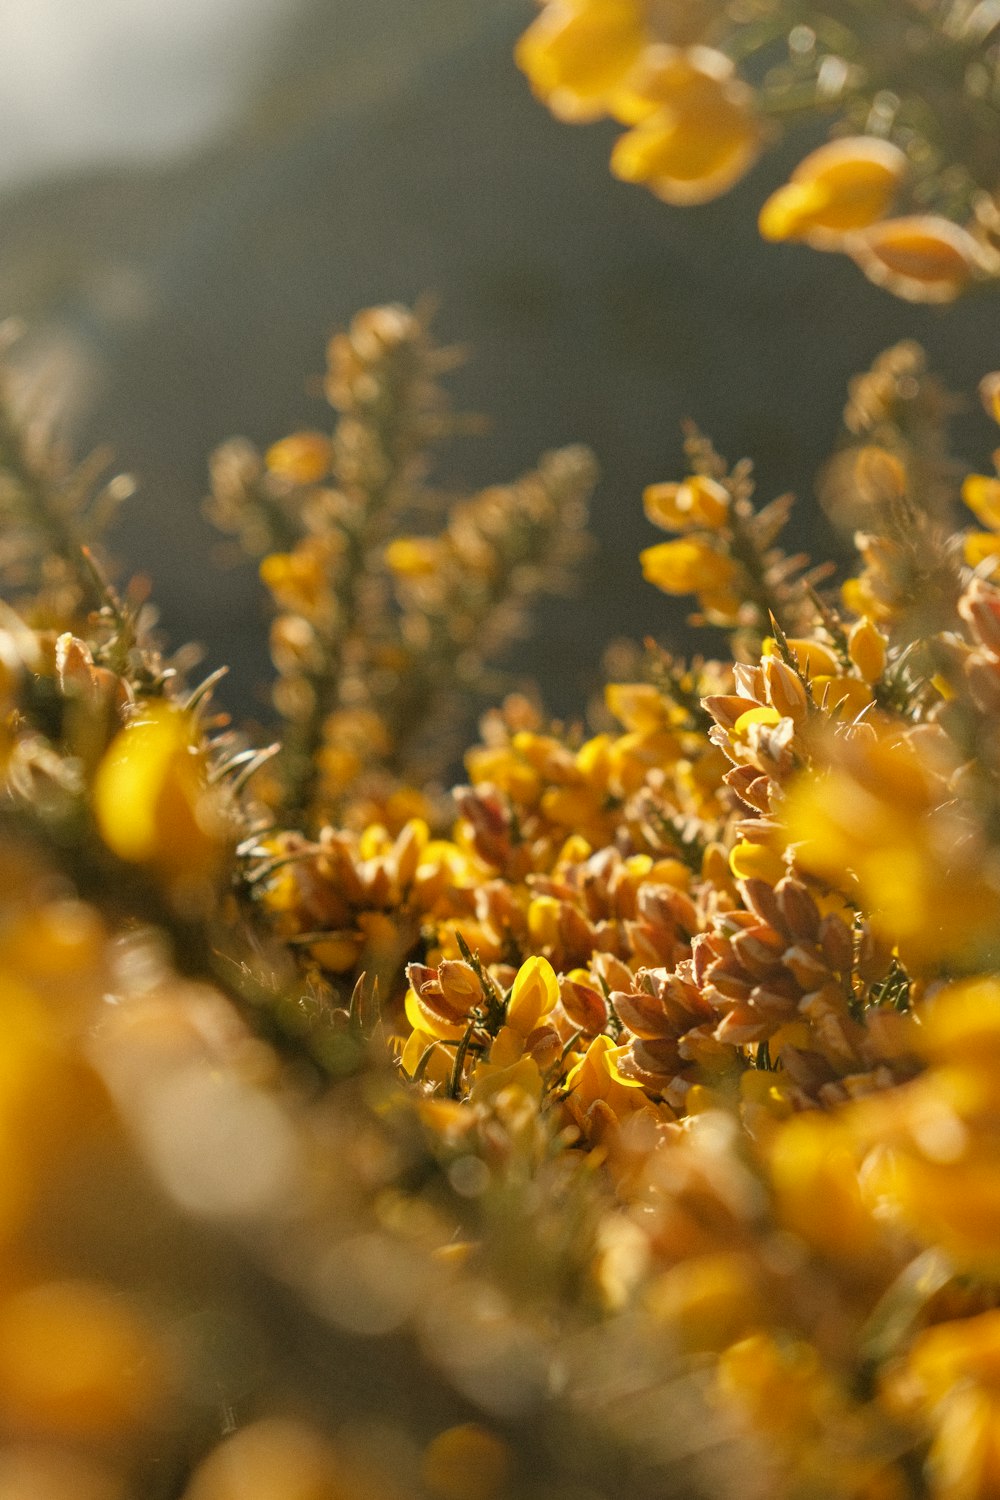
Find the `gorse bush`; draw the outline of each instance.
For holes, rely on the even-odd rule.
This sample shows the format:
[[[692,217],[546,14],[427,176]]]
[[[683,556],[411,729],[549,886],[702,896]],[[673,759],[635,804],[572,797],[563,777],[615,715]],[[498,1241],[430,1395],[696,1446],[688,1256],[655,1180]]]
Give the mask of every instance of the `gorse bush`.
[[[215,454],[208,514],[257,564],[273,603],[275,744],[260,744],[212,704],[219,674],[194,682],[190,651],[166,655],[144,587],[108,578],[100,536],[130,485],[65,461],[10,387],[0,405],[2,775],[0,814],[0,1494],[17,1500],[647,1500],[668,1496],[990,1500],[1000,1487],[1000,451],[969,475],[948,451],[949,397],[912,342],[893,348],[851,384],[842,441],[820,481],[830,507],[856,535],[847,572],[783,549],[790,499],[757,500],[751,463],[729,464],[691,427],[685,474],[645,490],[645,514],[659,533],[636,565],[654,590],[691,598],[704,653],[688,661],[651,640],[585,724],[557,725],[504,664],[541,594],[565,589],[583,552],[594,461],[582,447],[545,454],[534,471],[455,502],[433,487],[433,446],[461,427],[442,386],[454,354],[435,348],[424,315],[394,306],[363,311],[327,350],[332,427]],[[995,276],[995,5],[655,5],[622,0],[550,0],[518,49],[536,87],[563,118],[622,118],[614,169],[681,203],[723,191],[765,146],[775,113],[831,108],[856,132],[817,150],[763,209],[764,233],[841,249],[903,296],[945,297]],[[472,713],[485,710],[459,786],[445,787]],[[1000,374],[979,388],[988,417],[1000,424]],[[886,218],[897,191],[913,193],[919,217]]]

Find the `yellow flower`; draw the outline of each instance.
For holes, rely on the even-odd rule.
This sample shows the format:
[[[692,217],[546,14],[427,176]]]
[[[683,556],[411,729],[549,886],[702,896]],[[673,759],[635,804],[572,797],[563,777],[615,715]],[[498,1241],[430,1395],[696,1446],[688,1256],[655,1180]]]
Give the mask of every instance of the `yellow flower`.
[[[864,229],[881,219],[891,206],[908,164],[902,151],[890,143],[873,137],[854,137],[832,141],[810,154],[794,169],[789,182],[769,197],[760,213],[759,226],[763,237],[770,240],[804,239],[816,248],[841,248],[844,233]]]
[[[903,1364],[890,1372],[883,1384],[883,1401],[909,1418],[921,1416],[935,1434],[924,1466],[934,1500],[991,1500],[1000,1490],[1000,1393],[997,1376],[997,1313],[987,1313],[975,1318],[941,1324],[918,1335]]]
[[[311,616],[330,600],[330,565],[336,555],[336,545],[331,539],[307,538],[290,553],[273,553],[262,559],[259,570],[261,579],[280,607]]]
[[[608,684],[605,689],[605,702],[610,712],[627,730],[640,733],[653,733],[666,727],[670,716],[671,705],[654,685],[646,683]]]
[[[130,863],[149,864],[180,885],[195,884],[216,874],[225,848],[225,826],[219,800],[208,782],[205,755],[196,743],[192,716],[161,701],[143,706],[140,716],[118,733],[98,766],[93,788],[93,810],[102,837],[112,852]]]
[[[627,1051],[628,1047],[616,1047],[610,1037],[601,1033],[591,1041],[584,1056],[573,1067],[566,1078],[565,1087],[574,1107],[572,1112],[578,1117],[585,1115],[598,1103],[603,1104],[619,1121],[645,1105],[646,1099],[640,1082],[623,1077],[618,1068],[618,1059]]]
[[[782,811],[786,834],[794,846],[795,865],[845,891],[856,881],[862,907],[871,916],[873,927],[897,948],[905,964],[919,970],[946,960],[965,969],[995,953],[1000,921],[1000,893],[997,876],[984,867],[981,844],[956,805],[948,803],[947,788],[908,740],[872,734],[864,738],[836,742],[838,763],[825,773],[805,775],[792,785]]]
[[[919,1334],[907,1355],[906,1366],[907,1383],[912,1383],[912,1393],[923,1403],[932,1405],[950,1393],[957,1384],[971,1379],[995,1387],[1000,1386],[1000,1311],[992,1310],[971,1318],[939,1324]]]
[[[407,578],[431,576],[439,570],[443,555],[443,547],[440,539],[429,537],[404,537],[396,539],[386,547],[384,556],[387,567],[396,577]]]
[[[554,1009],[559,999],[558,981],[551,965],[545,957],[535,956],[525,961],[518,971],[511,993],[507,1014],[507,1025],[523,1037],[527,1037],[540,1021]]]
[[[678,483],[662,483],[647,487],[643,496],[645,514],[653,524],[668,530],[683,531],[695,528],[716,529],[724,524],[729,514],[730,496],[728,490],[719,482],[705,476],[697,475]]]
[[[854,259],[870,280],[907,300],[923,302],[948,302],[959,296],[984,269],[983,252],[977,241],[964,229],[941,216],[923,215],[882,221],[853,237],[848,247]]]
[[[882,1237],[876,1221],[866,1206],[859,1183],[858,1162],[851,1137],[841,1122],[822,1113],[806,1112],[792,1117],[777,1128],[770,1142],[770,1168],[778,1216],[783,1226],[825,1255],[857,1264],[877,1254]]]
[[[924,1052],[937,1062],[984,1069],[995,1082],[996,1092],[992,1099],[993,1106],[1000,1116],[1000,1025],[1000,981],[992,977],[984,977],[948,986],[923,1007],[920,1014],[921,1023],[919,1037]]]
[[[982,524],[994,531],[1000,531],[1000,477],[972,474],[964,480],[962,488],[962,500]]]
[[[685,1350],[720,1350],[740,1337],[761,1316],[761,1302],[754,1263],[748,1255],[721,1249],[717,1252],[692,1257],[673,1266],[654,1281],[647,1295],[647,1305],[654,1319],[666,1325],[670,1336]]]
[[[788,638],[787,644],[794,656],[801,672],[808,677],[819,673],[834,676],[841,670],[841,663],[832,648],[816,640],[805,638]],[[778,650],[777,643],[769,636],[763,643],[763,654],[767,656],[776,654]]]
[[[735,845],[729,856],[729,863],[732,873],[739,879],[762,879],[774,884],[787,873],[785,862],[781,854],[768,844],[743,840]]]
[[[831,715],[843,721],[848,722],[855,719],[871,706],[874,700],[869,683],[856,678],[841,675],[829,676],[825,674],[818,674],[810,679],[810,691],[815,703]]]
[[[665,592],[680,595],[693,593],[702,594],[732,587],[737,575],[736,565],[707,542],[697,538],[686,538],[656,545],[643,551],[640,556],[644,578]]]
[[[848,639],[848,654],[867,684],[874,684],[880,679],[885,669],[887,656],[887,639],[871,620],[863,617],[852,626]]]
[[[515,52],[516,63],[528,77],[534,91],[560,120],[579,123],[594,120],[608,113],[630,70],[635,66],[648,39],[644,16],[637,0],[552,0],[519,40]]]
[[[643,184],[666,202],[680,205],[706,202],[728,190],[745,173],[758,155],[762,139],[761,127],[753,111],[753,93],[734,73],[731,64],[719,53],[703,47],[689,49],[657,48],[658,64],[649,77],[642,97],[656,107],[616,143],[611,160],[612,173],[626,181]]]
[[[963,557],[969,567],[978,569],[987,560],[993,560],[993,568],[990,575],[995,577],[997,569],[1000,565],[1000,535],[995,532],[980,532],[974,531],[966,534],[963,539]]]
[[[407,991],[404,1004],[406,1017],[413,1029],[438,1040],[451,1041],[462,1039],[468,1029],[470,1004],[454,1004],[443,992],[439,984],[418,988],[411,984]]]
[[[333,450],[330,438],[321,433],[313,431],[300,431],[281,440],[270,447],[265,456],[265,464],[271,472],[288,478],[296,483],[305,485],[319,482],[328,474],[332,462]]]
[[[452,1054],[441,1044],[439,1038],[421,1029],[413,1029],[400,1054],[400,1064],[407,1077],[413,1078],[419,1069],[422,1079],[440,1085],[447,1084],[453,1071],[454,1061]]]
[[[865,1197],[881,1215],[891,1211],[925,1243],[942,1248],[958,1270],[994,1280],[1000,1269],[1000,1174],[997,1170],[996,1141],[1000,1110],[997,1064],[1000,1053],[1000,985],[993,976],[947,986],[921,1005],[911,1039],[931,1063],[927,1071],[903,1088],[859,1102],[854,1108],[856,1137],[869,1151],[860,1175]]]
[[[474,747],[466,753],[465,762],[471,780],[474,785],[486,783],[498,788],[522,806],[531,807],[537,802],[542,790],[542,777],[511,745],[489,746]]]
[[[746,1420],[762,1433],[795,1437],[805,1441],[814,1438],[830,1414],[833,1392],[813,1346],[802,1342],[780,1341],[770,1334],[758,1331],[722,1351],[717,1368],[717,1380],[720,1394],[744,1414]]]

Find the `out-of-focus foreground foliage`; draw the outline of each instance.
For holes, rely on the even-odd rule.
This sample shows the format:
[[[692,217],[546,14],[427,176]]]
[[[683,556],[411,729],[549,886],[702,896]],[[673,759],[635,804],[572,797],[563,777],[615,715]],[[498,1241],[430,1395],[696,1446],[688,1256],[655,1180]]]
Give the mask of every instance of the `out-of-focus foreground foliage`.
[[[649,584],[694,600],[707,654],[687,662],[649,641],[579,725],[551,724],[528,686],[510,692],[503,661],[539,595],[564,588],[583,549],[593,462],[582,448],[547,454],[524,476],[457,500],[433,487],[433,445],[459,428],[441,386],[454,354],[434,348],[424,316],[396,306],[368,310],[329,343],[326,382],[333,430],[293,432],[261,454],[241,440],[214,455],[209,515],[260,568],[273,602],[275,743],[226,721],[188,651],[165,655],[145,584],[111,580],[99,538],[130,487],[94,461],[72,467],[11,386],[0,405],[2,793],[0,822],[0,1493],[8,1500],[645,1500],[665,1496],[827,1496],[834,1500],[990,1500],[1000,1484],[1000,454],[969,475],[948,451],[949,397],[912,343],[894,347],[851,385],[842,443],[821,479],[827,506],[856,537],[849,576],[782,549],[789,498],[757,503],[750,463],[727,464],[692,427],[684,476],[646,489],[645,515],[663,534],[640,557]],[[541,17],[568,27],[579,68],[614,55],[583,23],[633,6],[567,1]],[[445,788],[475,698],[487,708],[460,787]],[[1000,424],[1000,374],[980,386],[987,415]],[[697,105],[699,140],[716,118]]]

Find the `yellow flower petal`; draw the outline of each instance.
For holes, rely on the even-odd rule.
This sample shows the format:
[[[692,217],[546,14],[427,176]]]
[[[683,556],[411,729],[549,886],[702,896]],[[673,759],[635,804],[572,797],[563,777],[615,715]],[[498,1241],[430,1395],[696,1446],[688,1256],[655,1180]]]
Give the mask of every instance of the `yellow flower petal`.
[[[994,531],[1000,532],[1000,477],[972,474],[966,477],[962,487],[962,500],[982,524]]]
[[[993,559],[996,564],[1000,564],[1000,534],[992,532],[970,532],[964,537],[963,546],[964,558],[969,567],[977,568],[988,559]]]
[[[515,49],[515,59],[536,93],[561,120],[577,123],[595,120],[607,113],[649,38],[639,6],[632,0],[557,0],[547,6],[522,36]]]
[[[643,551],[639,557],[645,579],[666,592],[676,594],[685,594],[726,587],[736,575],[736,568],[730,559],[714,551],[712,547],[700,540],[687,538],[659,544]]]
[[[738,879],[759,878],[775,884],[786,873],[785,862],[781,855],[767,845],[743,840],[735,846],[729,855],[729,866],[734,876]]]
[[[333,452],[331,440],[323,434],[315,431],[301,431],[284,438],[270,447],[265,456],[266,467],[272,472],[286,477],[299,484],[317,483],[326,476],[331,467]]]
[[[204,756],[194,744],[191,716],[162,702],[145,706],[140,717],[119,732],[107,750],[97,770],[93,790],[94,813],[102,838],[112,851],[127,862],[155,864],[169,874],[195,878],[215,872],[224,848],[223,829],[216,800],[208,784]]]
[[[384,558],[386,565],[395,576],[404,578],[431,576],[440,569],[442,558],[442,544],[439,539],[428,537],[404,537],[396,539],[385,548]]]
[[[507,1015],[507,1025],[526,1038],[543,1017],[554,1009],[559,999],[558,983],[554,970],[548,960],[540,956],[533,956],[522,963],[513,985]]]
[[[643,184],[669,204],[703,203],[728,190],[747,171],[759,152],[763,133],[753,110],[753,91],[733,75],[730,62],[709,49],[701,47],[683,50],[664,48],[661,68],[649,85],[649,96],[661,106],[618,140],[611,157],[612,172],[623,180]]]
[[[839,248],[845,233],[864,229],[881,219],[891,206],[908,164],[904,153],[890,143],[873,137],[851,137],[830,142],[807,156],[794,170],[790,182],[771,196],[762,208],[758,225],[764,238],[775,240],[804,238],[819,248]]]
[[[850,253],[869,279],[907,300],[927,302],[953,301],[983,269],[982,249],[966,230],[941,216],[925,215],[885,220],[851,239]]]

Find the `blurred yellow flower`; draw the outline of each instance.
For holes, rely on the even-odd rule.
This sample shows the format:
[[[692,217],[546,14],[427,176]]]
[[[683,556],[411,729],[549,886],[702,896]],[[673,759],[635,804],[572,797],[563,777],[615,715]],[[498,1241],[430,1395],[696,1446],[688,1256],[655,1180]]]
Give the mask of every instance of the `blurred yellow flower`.
[[[109,1438],[148,1424],[166,1394],[166,1364],[150,1327],[122,1295],[91,1281],[59,1281],[32,1286],[0,1299],[0,1417],[6,1430],[58,1435],[74,1438]]]
[[[332,1446],[320,1433],[300,1422],[281,1418],[265,1418],[244,1427],[227,1437],[201,1461],[183,1495],[183,1500],[248,1500],[253,1495],[265,1500],[341,1500],[349,1494],[361,1500],[370,1500],[372,1493],[367,1487],[363,1497],[344,1473]]]
[[[226,850],[226,827],[218,794],[209,784],[205,755],[196,742],[195,724],[189,714],[162,701],[143,705],[137,717],[114,738],[98,767],[93,786],[93,809],[100,833],[108,847],[124,861],[153,866],[178,885],[196,885],[216,874]]]
[[[330,570],[338,555],[338,547],[330,538],[305,538],[291,552],[270,554],[262,559],[259,569],[261,579],[280,607],[309,617],[330,608],[332,598]]]
[[[333,446],[330,438],[321,433],[313,431],[299,431],[272,445],[266,452],[265,463],[270,471],[303,485],[317,483],[329,473],[333,456]]]
[[[694,475],[679,483],[661,483],[647,487],[643,496],[645,514],[653,524],[668,530],[684,531],[695,528],[716,529],[724,524],[729,515],[730,497],[728,490],[718,481],[702,475]]]
[[[844,234],[869,227],[888,213],[907,168],[905,153],[887,141],[871,137],[849,137],[830,142],[807,156],[794,170],[788,183],[771,195],[760,212],[759,227],[764,238],[772,240],[804,239],[816,248],[842,248]]]
[[[781,817],[799,869],[826,879],[835,887],[848,892],[852,886],[876,929],[896,945],[905,963],[920,970],[946,962],[968,969],[996,954],[1000,921],[1000,885],[997,872],[984,867],[975,831],[961,820],[936,769],[904,738],[869,733],[863,737],[837,743],[835,764],[826,772],[805,774],[792,784]]]
[[[711,595],[732,588],[738,575],[737,565],[701,538],[686,538],[655,545],[639,554],[644,578],[667,593],[680,595],[694,593],[700,596]]]
[[[518,65],[528,77],[534,91],[561,120],[580,123],[595,120],[608,113],[630,70],[638,61],[649,37],[640,0],[552,0],[519,40],[514,54]]]
[[[847,247],[857,263],[870,280],[907,300],[922,302],[949,302],[959,296],[985,269],[982,248],[967,230],[942,216],[921,215],[881,221],[853,237]]]
[[[658,48],[656,65],[650,69],[638,98],[642,107],[631,106],[630,112],[639,117],[635,127],[617,141],[610,160],[613,173],[623,180],[644,185],[669,204],[701,204],[727,191],[751,167],[762,145],[762,128],[754,112],[752,90],[737,78],[728,59],[706,47],[684,49]]]
[[[431,537],[402,537],[394,539],[386,548],[384,556],[387,567],[397,577],[407,578],[431,576],[439,570],[444,557],[444,545],[440,539]]]

